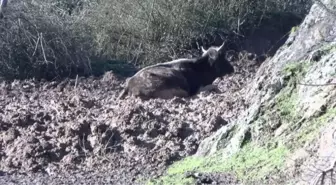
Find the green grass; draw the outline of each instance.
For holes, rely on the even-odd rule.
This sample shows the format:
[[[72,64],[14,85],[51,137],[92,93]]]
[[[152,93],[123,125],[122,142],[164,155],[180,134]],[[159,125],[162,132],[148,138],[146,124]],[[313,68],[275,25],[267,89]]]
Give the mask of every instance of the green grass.
[[[287,64],[284,68],[283,67],[282,73],[285,77],[285,80],[289,82],[291,81],[289,80],[295,80],[295,82],[303,77],[306,73],[310,65],[310,62],[308,61],[302,61],[298,62],[295,62]]]
[[[310,65],[310,63],[305,61],[301,62],[293,63],[286,65],[282,72],[284,76],[285,81],[286,85],[278,94],[275,98],[275,107],[280,115],[281,121],[287,123],[287,124],[295,122],[299,120],[300,119],[299,112],[296,108],[298,99],[298,95],[297,88],[296,86],[299,81],[302,80],[306,73]]]
[[[278,111],[280,115],[280,118],[282,118],[282,121],[291,122],[297,119],[297,113],[296,109],[297,99],[298,93],[297,95],[296,89],[291,88],[291,87],[288,86],[284,88],[276,98],[276,108]]]
[[[319,50],[325,53],[329,53],[334,52],[336,51],[336,46],[333,42],[332,44],[329,44],[324,46]]]
[[[300,26],[296,26],[292,27],[292,28],[290,32],[293,33],[297,31],[299,27]]]
[[[329,119],[332,119],[336,117],[336,108],[332,108],[327,110],[326,113],[319,117],[315,118],[314,118],[306,123],[301,127],[296,135],[294,140],[299,144],[302,145],[306,143],[310,143],[311,142],[317,137],[321,130],[320,129],[329,122]]]
[[[229,158],[223,158],[220,152],[215,155],[210,156],[206,157],[188,157],[171,165],[167,171],[166,175],[157,179],[152,180],[147,184],[188,184],[192,182],[192,179],[188,179],[184,178],[184,173],[188,171],[205,172],[233,172],[237,176],[239,180],[244,181],[257,181],[261,180],[274,172],[281,169],[284,162],[289,151],[285,146],[276,146],[272,148],[263,146],[259,146],[249,143],[243,147],[239,153],[235,154]]]

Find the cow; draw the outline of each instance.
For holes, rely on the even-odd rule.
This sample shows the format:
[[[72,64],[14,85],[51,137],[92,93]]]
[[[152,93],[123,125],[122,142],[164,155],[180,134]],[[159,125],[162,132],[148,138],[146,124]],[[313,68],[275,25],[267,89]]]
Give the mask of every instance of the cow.
[[[175,97],[190,97],[196,95],[202,88],[211,86],[215,79],[234,72],[234,68],[226,58],[224,50],[225,41],[220,47],[212,46],[207,50],[202,47],[201,46],[202,54],[199,58],[184,58],[178,59],[168,62],[157,64],[143,68],[131,77],[126,80],[125,87],[117,99],[124,99],[126,95],[132,95],[141,98],[142,100],[146,100],[154,98],[167,99],[171,99]]]

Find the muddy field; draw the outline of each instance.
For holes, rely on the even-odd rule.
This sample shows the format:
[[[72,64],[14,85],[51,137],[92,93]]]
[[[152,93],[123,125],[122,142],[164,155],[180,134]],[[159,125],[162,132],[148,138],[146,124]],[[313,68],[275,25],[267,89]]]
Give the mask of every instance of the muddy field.
[[[218,85],[220,92],[203,92],[195,97],[185,99],[177,98],[170,100],[157,100],[143,101],[135,98],[129,97],[124,100],[116,100],[123,85],[124,79],[117,78],[113,73],[107,73],[101,78],[80,78],[57,82],[26,81],[0,82],[0,97],[0,184],[30,184],[89,183],[136,184],[139,179],[146,179],[161,175],[169,164],[185,156],[194,154],[201,140],[210,135],[236,117],[240,111],[246,108],[244,97],[244,87],[254,75],[259,65],[255,61],[242,60],[234,63],[236,72],[213,83]],[[217,181],[228,179],[232,182],[232,177],[217,173]]]

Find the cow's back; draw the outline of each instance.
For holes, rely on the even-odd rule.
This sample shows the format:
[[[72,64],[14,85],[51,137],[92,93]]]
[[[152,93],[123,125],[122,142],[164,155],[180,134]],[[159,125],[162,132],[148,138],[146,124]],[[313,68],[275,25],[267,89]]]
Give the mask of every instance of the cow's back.
[[[157,66],[149,68],[145,70],[140,71],[128,81],[128,90],[131,95],[143,98],[165,98],[163,99],[171,98],[174,96],[189,96],[189,87],[187,81],[180,70],[177,70],[173,68],[165,66]]]

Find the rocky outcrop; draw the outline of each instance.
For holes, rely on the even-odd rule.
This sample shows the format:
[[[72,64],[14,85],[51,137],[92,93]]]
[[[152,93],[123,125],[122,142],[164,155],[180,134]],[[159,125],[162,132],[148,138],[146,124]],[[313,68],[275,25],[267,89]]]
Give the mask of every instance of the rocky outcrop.
[[[335,117],[336,101],[336,2],[332,0],[324,0],[322,1],[317,1],[312,7],[309,13],[299,27],[293,28],[288,39],[285,43],[270,60],[264,62],[259,69],[254,79],[251,80],[250,85],[245,87],[246,102],[248,102],[248,108],[239,113],[237,118],[203,141],[197,151],[197,155],[202,156],[210,155],[220,151],[224,152],[223,156],[228,157],[238,152],[243,145],[248,141],[260,144],[267,144],[269,140],[276,140],[276,143],[284,143],[288,145],[291,150],[312,148],[319,135],[309,135],[313,132],[319,133],[324,126],[331,125],[335,121],[325,118]],[[311,127],[313,120],[320,120],[318,125]],[[321,148],[318,155],[325,154]],[[331,137],[328,133],[325,137]],[[335,160],[330,157],[330,161]]]

